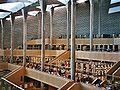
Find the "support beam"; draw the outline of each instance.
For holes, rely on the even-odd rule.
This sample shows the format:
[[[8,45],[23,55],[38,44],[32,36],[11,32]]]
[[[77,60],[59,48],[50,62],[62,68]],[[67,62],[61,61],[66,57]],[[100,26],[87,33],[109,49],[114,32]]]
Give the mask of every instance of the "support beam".
[[[2,37],[1,42],[2,54],[3,58],[2,59],[3,63],[5,61],[4,50],[4,24],[2,19],[1,21],[1,30],[2,36],[1,34]]]
[[[70,3],[67,3],[66,5],[67,17],[67,27],[66,31],[67,35],[67,45],[66,43],[67,50],[71,49],[69,47],[69,42],[70,44],[69,40],[70,28]]]
[[[92,0],[90,0],[90,51],[94,50],[93,49],[93,36],[94,24],[94,1]]]
[[[76,0],[71,0],[71,58],[70,62],[71,74],[71,80],[75,80],[75,37],[76,23]]]
[[[41,16],[40,12],[38,15],[37,13],[38,23],[38,39],[40,39],[41,38],[40,33],[41,35],[41,30],[40,32],[41,28],[40,30],[41,26],[41,21],[39,17],[41,17]]]
[[[45,22],[44,24],[45,20],[45,13],[42,13],[42,18],[41,31],[41,40],[42,44],[41,55],[41,71],[44,71],[44,65],[45,53],[45,28],[44,30]]]
[[[99,11],[98,20],[98,35],[100,38],[101,34],[101,7],[102,1],[100,0],[98,0],[99,7]]]
[[[42,44],[41,51],[41,71],[44,71],[44,67],[45,63],[44,65],[45,55],[45,23],[46,9],[46,4],[47,0],[39,0],[39,1],[41,8],[42,19],[41,20],[41,40]],[[41,88],[45,87],[44,86],[43,82],[42,84],[41,82]]]
[[[41,8],[42,19],[41,20],[41,40],[42,44],[41,53],[41,71],[44,71],[44,66],[45,52],[45,23],[46,9],[46,4],[47,0],[39,0],[39,1]]]
[[[50,48],[52,51],[53,39],[53,19],[54,7],[51,7],[50,14]]]
[[[22,8],[23,21],[23,64],[24,68],[26,64],[26,56],[27,42],[27,10],[23,9]]]
[[[14,43],[14,30],[13,32],[14,28],[14,23],[15,17],[12,13],[10,16],[11,31],[11,46],[10,50],[11,48],[10,53],[10,58],[11,56],[10,61],[10,63],[13,63],[13,55]]]

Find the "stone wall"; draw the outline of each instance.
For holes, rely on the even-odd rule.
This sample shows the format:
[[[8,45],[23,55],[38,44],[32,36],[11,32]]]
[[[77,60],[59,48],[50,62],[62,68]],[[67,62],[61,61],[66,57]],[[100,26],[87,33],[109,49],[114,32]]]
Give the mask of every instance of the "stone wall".
[[[120,13],[110,14],[108,14],[108,10],[110,6],[110,0],[102,0],[102,7],[100,8],[101,10],[101,34],[119,34],[120,32]],[[77,16],[76,27],[76,35],[85,34],[89,35],[89,3],[81,3],[83,4],[78,4],[77,7],[76,18]],[[59,37],[61,34],[66,35],[66,11],[65,7],[61,7],[63,8],[56,8],[54,13],[53,26],[53,33],[54,37]],[[28,36],[28,40],[32,39],[33,38],[37,38],[38,36],[38,17],[29,16],[28,19],[28,32],[27,30]],[[22,44],[22,19],[16,19],[15,22],[14,39],[15,43],[15,47]],[[5,47],[10,47],[10,25],[9,21],[6,21],[5,26]],[[98,4],[96,0],[95,5],[95,10],[94,17],[95,15],[94,26],[94,34],[97,34],[98,32]],[[45,31],[46,37],[49,37],[49,13],[47,13],[46,18],[46,29]],[[0,36],[0,41],[1,39],[1,35]],[[1,30],[0,32],[1,33]]]

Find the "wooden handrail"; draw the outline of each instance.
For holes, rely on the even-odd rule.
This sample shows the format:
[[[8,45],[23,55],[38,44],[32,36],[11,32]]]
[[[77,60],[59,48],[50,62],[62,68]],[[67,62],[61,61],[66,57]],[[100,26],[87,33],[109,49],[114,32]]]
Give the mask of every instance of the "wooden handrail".
[[[70,57],[70,51],[66,51],[64,52],[57,57],[53,60],[49,61],[48,64],[52,64],[53,63],[57,64],[57,61],[61,60],[59,61],[63,60],[71,58]]]
[[[19,67],[15,69],[3,77],[7,78],[13,75],[23,68],[24,67]]]
[[[70,82],[68,82],[65,84],[60,88],[57,90],[66,90],[75,82],[72,81]]]
[[[5,78],[2,77],[2,81],[3,80],[7,82],[12,85],[21,90],[25,90],[24,89],[10,81]]]
[[[21,66],[8,63],[8,69],[12,71],[16,69],[17,68],[21,67]]]
[[[120,67],[112,74],[115,76],[119,76],[120,78]]]
[[[106,73],[109,75],[112,75],[120,66],[120,61],[119,61],[110,68],[112,69],[108,69],[110,70]]]
[[[72,86],[67,89],[68,90],[99,90],[99,88],[92,85],[80,83],[74,83]]]
[[[116,62],[120,61],[119,57],[120,59],[120,53],[116,52],[101,52],[91,51],[93,52],[87,51],[76,51],[75,55],[76,53],[76,58],[81,59],[87,59],[92,60],[105,61]],[[66,51],[64,50],[45,50],[45,57],[49,57],[53,56],[57,57],[58,56],[64,52]],[[27,50],[26,54],[28,55],[26,56],[40,57],[41,57],[41,53],[40,50]],[[14,56],[23,56],[22,50],[14,50]],[[5,56],[10,56],[10,51],[9,50],[5,50]]]
[[[45,57],[50,57],[54,56],[54,57],[58,56],[66,50],[45,50]],[[27,50],[26,52],[26,56],[39,57],[41,57],[41,50]],[[14,50],[13,53],[14,56],[23,56],[23,50]],[[5,50],[5,56],[10,56],[10,50]]]
[[[5,79],[19,86],[21,83],[21,76],[24,76],[25,74],[24,70],[25,71],[24,67],[22,67],[20,68],[15,71],[14,71],[11,73],[5,76],[7,77],[4,77]]]
[[[114,44],[114,38],[94,38],[93,41],[94,44],[108,44],[111,45],[109,44]],[[76,38],[76,44],[80,44],[79,45],[81,44],[84,45],[85,44],[89,45],[89,38]],[[55,37],[53,40],[53,44],[56,45],[62,45],[62,44],[66,45],[67,43],[66,44],[66,39],[55,39]],[[26,43],[29,45],[36,45],[41,44],[41,40],[39,39],[34,39],[36,40],[31,40]],[[49,44],[49,42],[50,44],[49,39],[45,39],[45,44]]]
[[[54,87],[59,89],[60,88],[65,84],[69,82],[71,82],[71,80],[60,77],[56,76],[57,75],[52,75],[44,72],[38,71],[32,69],[26,68],[25,74],[26,76],[34,79],[42,82]]]
[[[1,62],[0,65],[0,69],[3,69],[1,70],[6,69],[8,68],[8,63]]]
[[[71,85],[67,90],[82,90],[81,85],[79,83],[75,83]]]
[[[77,57],[75,58],[82,59],[94,60],[103,61],[116,62],[120,61],[120,53],[114,52],[101,52],[91,51],[93,52],[87,51],[76,51],[75,56]]]

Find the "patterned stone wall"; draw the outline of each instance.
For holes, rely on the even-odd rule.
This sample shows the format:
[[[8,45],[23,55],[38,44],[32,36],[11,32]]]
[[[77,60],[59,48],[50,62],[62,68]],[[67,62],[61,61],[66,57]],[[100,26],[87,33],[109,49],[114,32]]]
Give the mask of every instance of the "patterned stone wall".
[[[100,8],[101,10],[101,34],[119,34],[120,32],[120,13],[110,14],[108,14],[108,10],[110,6],[110,0],[102,0],[102,7]],[[89,35],[89,3],[81,3],[83,4],[78,4],[77,7],[76,18],[77,16],[76,27],[76,35],[85,34]],[[66,35],[66,11],[65,7],[62,7],[61,9],[56,8],[54,13],[53,26],[53,33],[54,37],[59,37],[62,33],[62,35]],[[28,36],[28,40],[32,39],[33,38],[37,38],[38,32],[38,19],[37,17],[29,16],[28,19],[28,32],[27,30]],[[22,44],[22,19],[16,19],[15,22],[14,39],[15,43],[15,47]],[[8,20],[5,24],[5,47],[10,47],[10,24]],[[97,34],[98,32],[98,4],[96,0],[95,4],[94,23],[94,34]],[[49,37],[49,13],[47,13],[46,18],[46,29],[45,31],[46,37]],[[1,39],[1,35],[0,36],[0,41]],[[0,32],[1,33],[1,30]]]

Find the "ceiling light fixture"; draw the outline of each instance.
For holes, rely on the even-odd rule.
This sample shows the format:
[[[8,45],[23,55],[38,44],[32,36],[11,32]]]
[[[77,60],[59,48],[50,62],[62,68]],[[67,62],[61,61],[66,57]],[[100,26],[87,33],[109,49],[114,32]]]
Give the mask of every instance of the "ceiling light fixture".
[[[89,1],[87,0],[77,0],[77,3],[84,3],[85,1]]]

